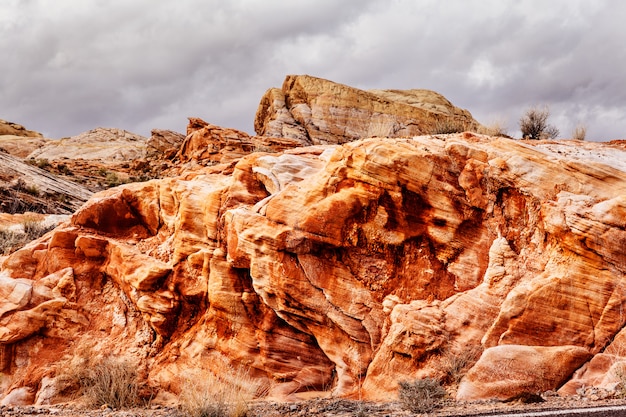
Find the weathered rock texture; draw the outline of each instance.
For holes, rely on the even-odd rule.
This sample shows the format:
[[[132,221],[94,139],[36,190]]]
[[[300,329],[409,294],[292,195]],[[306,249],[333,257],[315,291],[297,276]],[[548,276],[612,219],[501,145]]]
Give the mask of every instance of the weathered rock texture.
[[[180,393],[180,376],[193,369],[218,372],[230,366],[244,366],[265,385],[265,394],[282,398],[301,391],[330,390],[343,396],[360,392],[365,398],[388,399],[394,396],[398,381],[431,375],[454,381],[461,375],[450,365],[469,351],[483,353],[469,362],[470,369],[458,388],[459,399],[508,398],[523,392],[605,383],[614,361],[622,360],[626,269],[626,151],[616,145],[577,142],[523,142],[466,134],[461,135],[366,139],[342,145],[303,147],[272,154],[256,152],[230,163],[189,171],[179,177],[125,185],[96,194],[62,226],[5,259],[0,277],[0,344],[5,395],[26,386],[33,402],[44,403],[59,400],[54,382],[64,371],[63,355],[78,355],[87,344],[91,355],[108,353],[135,358],[148,382],[162,392]],[[207,125],[194,130],[206,137],[220,133],[222,143],[244,142],[227,131]],[[207,152],[188,135],[185,154]]]
[[[429,90],[375,90],[365,91],[330,81],[305,75],[291,75],[286,77],[282,89],[274,88],[268,90],[262,98],[255,118],[255,132],[261,136],[293,138],[303,144],[339,144],[367,137],[401,137],[432,133],[438,130],[454,127],[454,131],[477,130],[480,126],[468,111],[456,107],[440,94]]]
[[[198,118],[190,118],[187,130],[187,135],[177,154],[177,160],[180,164],[193,166],[202,165],[228,164],[238,160],[242,157],[253,152],[266,152],[273,153],[301,146],[298,141],[288,138],[281,138],[250,136],[246,133],[235,129],[224,128],[210,124]]]
[[[73,159],[95,159],[113,161],[128,161],[139,158],[143,159],[146,155],[146,146],[147,138],[121,129],[111,128],[98,128],[72,137],[51,141],[41,148],[30,154],[28,158],[53,160],[62,158]]]
[[[0,212],[11,213],[21,213],[27,211],[35,211],[41,213],[70,214],[79,208],[94,193],[80,184],[61,178],[35,166],[25,163],[20,159],[8,154],[0,152]]]

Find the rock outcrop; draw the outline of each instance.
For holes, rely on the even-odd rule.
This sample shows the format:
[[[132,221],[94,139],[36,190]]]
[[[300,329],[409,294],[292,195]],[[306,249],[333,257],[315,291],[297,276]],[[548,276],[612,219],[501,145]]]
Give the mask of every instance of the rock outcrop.
[[[11,122],[0,119],[0,136],[4,136],[6,135],[10,136],[14,136],[34,138],[43,138],[43,135],[41,133],[33,131],[27,129],[23,126],[16,123]]]
[[[63,179],[33,165],[27,164],[20,159],[8,154],[0,152],[0,212],[9,213],[22,213],[26,211],[32,211],[51,214],[71,214],[80,207],[93,195],[92,191],[77,183]]]
[[[402,138],[373,138],[337,145],[300,147],[276,153],[254,152],[228,163],[190,169],[181,176],[125,185],[96,194],[63,225],[5,259],[0,274],[0,321],[1,371],[8,376],[5,395],[28,387],[32,402],[45,403],[60,399],[53,382],[64,373],[63,355],[75,355],[88,343],[91,355],[115,354],[139,361],[145,379],[155,390],[177,394],[182,389],[180,376],[195,369],[218,373],[229,367],[245,367],[270,396],[286,398],[302,391],[331,390],[338,395],[360,395],[373,399],[393,399],[398,381],[434,375],[451,381],[462,376],[449,364],[469,350],[483,354],[472,358],[458,388],[458,399],[509,398],[521,393],[599,383],[624,350],[626,246],[626,151],[615,145],[577,142],[525,142],[467,134]],[[213,157],[206,143],[215,140],[246,152],[246,137],[198,121],[180,153],[201,160]],[[334,141],[325,133],[319,142]]]
[[[0,152],[3,151],[19,158],[24,158],[32,152],[48,143],[49,139],[45,139],[41,133],[29,130],[27,130],[24,126],[14,123],[5,121],[0,119]]]
[[[197,118],[190,118],[187,130],[187,135],[177,154],[177,161],[183,164],[194,163],[204,165],[227,164],[253,152],[277,152],[301,146],[299,141],[288,138],[280,138],[251,136],[242,131],[216,126]]]
[[[291,75],[286,77],[282,89],[274,88],[268,90],[262,98],[256,114],[254,129],[259,136],[292,138],[304,145],[339,144],[367,137],[403,137],[423,134],[459,132],[467,130],[476,131],[481,126],[468,111],[456,107],[440,94],[429,90],[375,90],[365,91],[330,81],[305,75]]]
[[[49,160],[66,159],[78,159],[96,160],[115,162],[146,158],[146,146],[147,138],[121,129],[111,128],[97,128],[72,137],[51,141],[40,149],[33,152],[28,157],[32,159],[45,159]]]

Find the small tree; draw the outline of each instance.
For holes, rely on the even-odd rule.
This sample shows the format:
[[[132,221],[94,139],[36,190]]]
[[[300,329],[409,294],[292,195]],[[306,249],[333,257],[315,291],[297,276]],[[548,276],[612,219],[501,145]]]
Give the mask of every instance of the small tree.
[[[526,111],[524,115],[521,118],[519,123],[523,138],[536,140],[541,139],[555,139],[559,134],[559,130],[554,126],[546,123],[550,113],[547,107],[540,109],[536,107],[532,107]]]

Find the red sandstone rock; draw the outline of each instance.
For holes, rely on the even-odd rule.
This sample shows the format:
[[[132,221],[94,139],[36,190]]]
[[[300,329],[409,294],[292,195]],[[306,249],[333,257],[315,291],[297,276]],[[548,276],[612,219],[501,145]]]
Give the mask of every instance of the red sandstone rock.
[[[295,148],[276,153],[253,152],[232,164],[187,171],[183,176],[121,186],[95,195],[62,226],[5,259],[0,274],[0,333],[3,349],[2,371],[13,376],[5,398],[26,398],[18,393],[37,391],[46,377],[46,391],[34,396],[40,402],[54,401],[60,394],[52,389],[60,358],[84,341],[93,342],[95,354],[130,355],[143,364],[147,381],[158,390],[179,393],[181,374],[196,369],[219,372],[230,366],[244,366],[266,386],[268,395],[284,398],[300,391],[328,389],[339,395],[355,394],[361,386],[364,398],[391,399],[400,380],[442,374],[446,355],[461,354],[470,347],[485,352],[460,385],[458,398],[509,398],[528,390],[558,389],[581,365],[598,370],[591,379],[578,371],[575,384],[598,381],[606,368],[593,362],[625,325],[623,280],[625,271],[626,153],[609,145],[574,142],[522,142],[467,134],[434,137],[368,139],[342,145]],[[194,121],[183,152],[191,158],[207,152],[204,139],[217,136],[221,143],[249,141],[244,136]]]

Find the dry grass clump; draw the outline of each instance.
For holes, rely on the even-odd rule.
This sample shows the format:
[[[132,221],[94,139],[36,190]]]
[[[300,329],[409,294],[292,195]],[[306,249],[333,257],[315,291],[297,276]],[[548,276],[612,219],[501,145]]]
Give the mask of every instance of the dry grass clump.
[[[495,120],[490,124],[486,126],[480,126],[478,133],[490,136],[499,137],[509,137],[507,128],[505,122],[501,120]]]
[[[470,368],[477,362],[481,355],[483,350],[481,346],[474,346],[458,351],[447,350],[442,354],[441,366],[444,373],[444,382],[453,386],[457,386]]]
[[[185,375],[182,380],[182,391],[179,398],[181,410],[190,417],[245,417],[249,410],[248,404],[254,397],[260,386],[258,382],[251,378],[248,372],[242,368],[236,369],[231,368],[222,375],[216,375],[210,372],[192,372]]]
[[[439,380],[432,378],[426,378],[413,381],[405,381],[399,382],[399,398],[403,407],[413,413],[428,413],[443,406],[443,400],[447,397],[447,392],[442,386]]]
[[[445,134],[460,133],[468,130],[466,125],[464,122],[450,118],[444,118],[436,121],[430,130],[428,134]]]
[[[42,236],[46,233],[54,229],[55,226],[47,226],[41,222],[31,219],[27,219],[22,222],[23,231],[6,229],[0,229],[0,255],[7,255],[15,251],[30,242]]]
[[[57,388],[60,394],[65,394],[75,399],[81,399],[87,407],[100,407],[105,405],[115,409],[122,409],[145,405],[149,402],[145,395],[145,391],[139,381],[136,364],[126,358],[110,356],[99,357],[89,348],[81,348],[76,355],[66,357],[57,364]]]
[[[572,135],[572,139],[577,140],[584,141],[586,137],[586,130],[587,132],[586,126],[578,124],[574,129]]]

